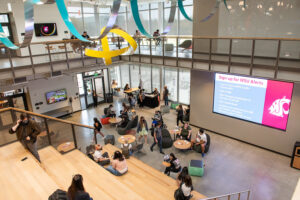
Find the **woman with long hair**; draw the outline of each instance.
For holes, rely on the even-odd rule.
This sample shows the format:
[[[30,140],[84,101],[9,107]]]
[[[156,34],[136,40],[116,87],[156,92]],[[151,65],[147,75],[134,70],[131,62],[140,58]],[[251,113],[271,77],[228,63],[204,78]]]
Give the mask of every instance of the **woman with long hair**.
[[[170,153],[169,158],[170,162],[169,160],[170,165],[168,168],[167,166],[164,173],[168,175],[169,176],[171,171],[172,172],[178,173],[181,169],[181,167],[179,161],[173,153]]]
[[[96,141],[97,134],[100,134],[103,138],[104,136],[104,135],[101,131],[102,125],[100,121],[99,122],[98,118],[95,117],[94,120],[94,140],[96,144],[97,139]]]
[[[71,185],[68,189],[67,195],[68,195],[69,200],[76,200],[74,199],[88,200],[90,199],[90,195],[86,192],[85,191],[83,184],[83,177],[79,174],[77,174],[73,177]]]
[[[144,117],[142,116],[141,115],[140,120],[137,127],[137,132],[139,136],[138,140],[139,142],[141,138],[144,137],[145,141],[145,144],[147,144],[148,127],[147,123]]]
[[[189,175],[188,168],[189,167],[183,167],[181,171],[178,175],[176,181],[178,186],[180,186],[181,182],[183,182],[183,178],[188,175]]]
[[[191,199],[192,195],[191,193],[193,189],[192,180],[190,176],[188,175],[184,177],[181,186],[180,186],[184,196],[184,200],[188,200]]]
[[[119,151],[115,151],[114,154],[112,162],[112,165],[109,166],[105,169],[108,171],[117,176],[121,176],[127,172],[128,170],[127,164],[125,159],[121,152]]]

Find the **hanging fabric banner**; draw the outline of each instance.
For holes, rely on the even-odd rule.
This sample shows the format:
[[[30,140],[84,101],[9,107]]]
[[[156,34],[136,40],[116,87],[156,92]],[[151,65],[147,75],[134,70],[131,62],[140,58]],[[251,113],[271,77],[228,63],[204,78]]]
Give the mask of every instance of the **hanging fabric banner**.
[[[169,33],[169,31],[170,31],[175,19],[176,9],[176,5],[177,5],[176,1],[173,0],[171,3],[171,8],[169,18],[167,27],[165,28],[162,34],[163,35],[165,35]]]
[[[184,8],[182,0],[178,0],[178,6],[180,11],[185,18],[190,21],[193,21],[187,14]]]
[[[78,39],[84,42],[90,42],[90,41],[81,36],[80,32],[79,34],[78,32],[74,26],[70,18],[69,17],[67,9],[65,5],[64,0],[56,0],[56,4],[62,18],[65,23],[65,24],[72,34]]]
[[[137,27],[142,34],[149,38],[152,38],[152,35],[147,32],[143,26],[139,15],[139,12],[137,0],[130,0],[130,3],[133,17]]]
[[[121,0],[114,0],[113,5],[109,19],[105,29],[101,34],[98,39],[101,39],[105,37],[110,31],[114,26],[116,22],[116,20],[118,16],[119,11],[121,3]]]
[[[5,33],[3,28],[1,24],[0,25],[0,41],[7,47],[15,50],[19,48],[20,47],[27,47],[31,42],[33,36],[34,24],[34,5],[40,2],[40,0],[27,0],[24,2],[24,6],[25,24],[25,33],[23,41],[19,46],[17,46],[10,41]]]
[[[218,9],[221,2],[221,0],[217,0],[215,6],[214,7],[208,16],[202,19],[201,22],[204,22],[208,20],[213,16],[214,16],[214,15]]]
[[[114,33],[120,36],[126,40],[129,44],[130,46],[121,49],[115,50],[110,50],[107,36],[103,37],[101,40],[102,47],[102,51],[91,49],[86,48],[85,51],[85,55],[87,56],[99,58],[103,58],[105,62],[106,65],[110,65],[112,62],[112,57],[114,57],[127,53],[133,54],[137,47],[137,44],[135,40],[126,32],[118,28],[114,27],[109,31],[112,33]],[[105,26],[101,31],[102,34],[106,28]]]

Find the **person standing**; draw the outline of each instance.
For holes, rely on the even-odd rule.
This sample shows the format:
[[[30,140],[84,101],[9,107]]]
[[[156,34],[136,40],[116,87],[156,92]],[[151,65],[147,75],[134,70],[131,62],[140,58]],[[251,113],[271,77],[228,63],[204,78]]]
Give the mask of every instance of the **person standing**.
[[[141,138],[144,137],[145,141],[145,144],[147,144],[148,127],[147,123],[144,117],[142,116],[141,115],[140,120],[137,127],[137,132],[139,136],[138,140],[139,142]]]
[[[96,92],[97,91],[93,90],[93,97],[94,107],[97,107],[98,102],[96,101],[98,101],[98,97]]]
[[[138,96],[139,103],[139,107],[142,108],[144,106],[144,102],[145,96],[142,89],[141,91],[140,89]]]
[[[166,85],[165,87],[164,85],[163,98],[165,102],[165,106],[168,106],[169,104],[168,102],[169,100],[168,101],[169,91]]]
[[[177,111],[177,127],[179,125],[179,121],[181,121],[182,124],[184,124],[183,119],[184,113],[182,105],[181,104],[177,107],[179,108],[175,111]]]
[[[150,149],[153,153],[153,148],[157,143],[160,149],[160,153],[163,154],[165,153],[162,150],[162,133],[161,122],[159,122],[156,126],[156,128],[154,130],[154,142],[150,148]]]
[[[23,146],[29,150],[39,162],[41,162],[40,159],[37,149],[37,136],[40,134],[41,130],[38,124],[34,121],[30,119],[29,120],[29,115],[21,113],[23,114],[20,115],[20,119],[18,120],[16,125],[12,127],[9,131],[10,134],[16,133],[17,135],[17,139],[21,142]]]
[[[97,139],[96,141],[97,134],[100,134],[103,138],[104,136],[104,135],[101,131],[102,125],[100,121],[95,117],[94,120],[94,140],[96,144]]]

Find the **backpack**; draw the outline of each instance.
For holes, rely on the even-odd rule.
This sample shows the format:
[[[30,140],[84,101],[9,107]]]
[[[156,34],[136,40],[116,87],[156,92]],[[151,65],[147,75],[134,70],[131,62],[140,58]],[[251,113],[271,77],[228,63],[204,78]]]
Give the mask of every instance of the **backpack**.
[[[67,193],[68,192],[58,189],[56,191],[49,196],[48,200],[68,200]]]
[[[181,185],[176,191],[175,189],[174,196],[175,200],[185,200],[185,197],[181,188]]]
[[[124,154],[125,159],[129,159],[130,155],[129,154],[129,148],[124,146],[123,145],[122,152],[123,156]]]

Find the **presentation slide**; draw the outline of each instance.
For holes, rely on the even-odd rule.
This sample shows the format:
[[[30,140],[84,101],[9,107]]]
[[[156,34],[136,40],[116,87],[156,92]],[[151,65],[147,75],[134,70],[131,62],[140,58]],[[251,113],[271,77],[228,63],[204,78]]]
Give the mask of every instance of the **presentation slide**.
[[[283,130],[286,130],[293,88],[293,83],[269,80],[264,79],[240,76],[219,73],[215,73],[214,98],[213,112],[216,113],[228,116],[245,120]]]

